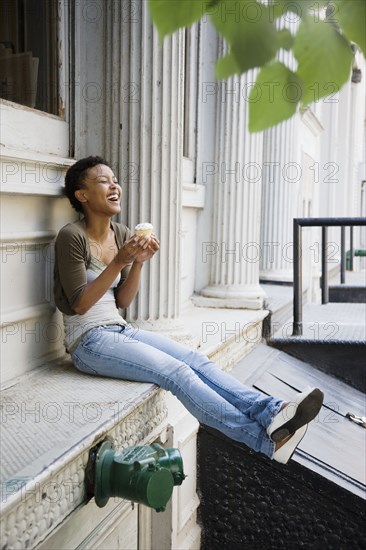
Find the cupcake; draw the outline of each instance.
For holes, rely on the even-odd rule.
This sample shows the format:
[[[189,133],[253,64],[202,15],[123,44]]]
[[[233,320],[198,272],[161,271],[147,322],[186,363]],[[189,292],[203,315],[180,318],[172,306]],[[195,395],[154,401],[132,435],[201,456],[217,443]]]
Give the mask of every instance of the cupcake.
[[[148,223],[141,223],[135,226],[135,235],[143,235],[148,237],[151,235],[153,228],[152,224]]]

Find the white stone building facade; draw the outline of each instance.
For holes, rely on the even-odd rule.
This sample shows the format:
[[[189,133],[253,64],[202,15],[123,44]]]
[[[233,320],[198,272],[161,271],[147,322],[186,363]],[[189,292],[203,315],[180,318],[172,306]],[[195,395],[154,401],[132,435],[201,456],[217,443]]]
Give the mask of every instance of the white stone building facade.
[[[289,121],[263,133],[249,134],[247,128],[249,92],[255,73],[217,83],[213,66],[223,47],[209,21],[203,20],[187,32],[180,30],[161,44],[150,20],[146,2],[104,0],[54,1],[49,21],[57,30],[57,55],[54,61],[54,83],[58,104],[49,112],[7,99],[1,99],[1,330],[1,384],[6,396],[12,389],[32,400],[32,377],[47,384],[47,373],[54,360],[64,365],[62,320],[52,301],[53,242],[59,228],[77,217],[62,194],[63,176],[75,159],[97,153],[110,160],[124,190],[121,220],[131,227],[142,221],[151,221],[161,242],[161,252],[144,270],[140,293],[126,314],[129,321],[200,347],[227,370],[260,340],[262,320],[267,316],[265,283],[292,282],[292,218],[297,217],[365,216],[365,67],[363,58],[357,53],[355,63],[362,74],[361,82],[348,82],[340,92],[319,101]],[[195,485],[197,423],[172,397],[154,388],[133,389],[135,401],[120,418],[109,418],[108,429],[90,425],[85,445],[66,444],[62,456],[47,452],[41,469],[21,468],[10,475],[26,483],[63,483],[72,476],[76,480],[63,505],[55,498],[41,510],[36,491],[11,491],[1,478],[8,497],[2,499],[2,533],[11,548],[23,548],[27,539],[29,548],[199,548],[200,531],[196,514],[199,503]],[[102,510],[85,501],[82,474],[90,447],[107,436],[121,445],[158,441],[181,450],[189,478],[174,494],[167,511],[160,515],[128,502],[112,503]],[[316,250],[321,236],[309,229],[306,234],[304,273],[309,299],[317,299],[320,264]],[[70,370],[65,370],[61,379],[51,391],[68,390]],[[339,236],[335,231],[328,234],[334,245],[334,259],[339,261]],[[2,420],[17,422],[14,403]],[[121,387],[121,399],[131,404],[130,389]],[[366,248],[361,232],[355,234],[355,246]],[[29,453],[29,462],[35,464],[41,455]],[[44,430],[52,440],[52,427],[49,423]]]

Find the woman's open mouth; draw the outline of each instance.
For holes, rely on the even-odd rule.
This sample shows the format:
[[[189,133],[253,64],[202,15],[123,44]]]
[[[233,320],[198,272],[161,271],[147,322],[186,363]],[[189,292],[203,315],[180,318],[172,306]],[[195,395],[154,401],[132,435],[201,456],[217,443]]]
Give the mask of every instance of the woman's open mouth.
[[[107,197],[108,201],[115,203],[119,203],[120,199],[118,194],[117,193],[113,193],[115,194],[112,194]]]

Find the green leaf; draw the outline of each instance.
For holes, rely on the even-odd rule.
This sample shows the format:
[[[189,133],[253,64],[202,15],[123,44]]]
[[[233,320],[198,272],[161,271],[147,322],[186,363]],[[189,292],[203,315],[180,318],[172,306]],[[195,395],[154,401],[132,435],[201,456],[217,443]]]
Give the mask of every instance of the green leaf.
[[[277,43],[279,48],[283,48],[287,50],[291,49],[294,42],[294,37],[288,29],[283,29],[277,32]]]
[[[298,62],[297,74],[304,82],[303,104],[306,105],[327,95],[332,91],[338,91],[349,78],[353,56],[349,42],[329,23],[322,21],[315,22],[310,18],[306,18],[301,23],[295,38],[293,50]]]
[[[258,67],[271,60],[275,55],[277,48],[276,30],[271,18],[267,7],[252,0],[227,0],[217,5],[215,12],[211,14],[212,21],[219,33],[223,35],[231,46],[231,54],[235,59],[241,71],[244,72],[251,68]]]
[[[221,58],[217,61],[216,68],[216,79],[225,79],[235,74],[240,74],[242,70],[231,50],[227,55]],[[294,40],[294,38],[291,33],[286,29],[277,32],[277,47],[280,48],[281,47],[285,49],[290,50]]]
[[[356,0],[342,0],[335,3],[336,10],[333,16],[335,20],[337,20],[343,32],[350,41],[355,42],[360,47],[363,52],[364,56],[366,56],[366,4],[364,1]]]
[[[235,74],[241,73],[241,70],[235,58],[231,52],[218,60],[216,64],[216,79],[225,79]]]
[[[172,33],[182,27],[190,26],[193,23],[201,18],[201,17],[209,7],[209,2],[201,0],[149,0],[149,8],[151,17],[158,30],[160,37],[162,38]]]
[[[274,62],[262,68],[250,93],[249,98],[249,132],[255,132],[262,131],[283,121],[293,116],[296,111],[298,103],[302,97],[303,87],[303,83],[299,77],[280,62]]]

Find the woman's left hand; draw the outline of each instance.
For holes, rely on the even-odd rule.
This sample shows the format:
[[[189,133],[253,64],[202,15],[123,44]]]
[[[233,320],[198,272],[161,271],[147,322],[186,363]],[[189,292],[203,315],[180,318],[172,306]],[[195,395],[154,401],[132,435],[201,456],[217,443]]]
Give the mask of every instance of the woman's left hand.
[[[141,239],[140,244],[142,244],[143,248],[142,252],[137,255],[135,259],[134,263],[142,263],[152,258],[153,255],[159,250],[160,246],[159,240],[153,232],[150,237],[147,238],[143,236]],[[143,243],[143,240],[146,240],[146,243]]]

